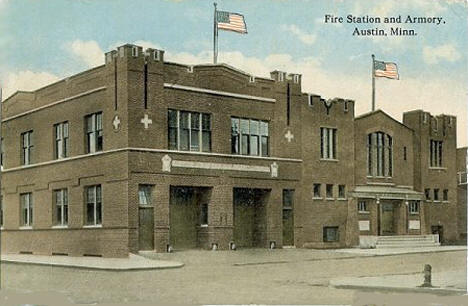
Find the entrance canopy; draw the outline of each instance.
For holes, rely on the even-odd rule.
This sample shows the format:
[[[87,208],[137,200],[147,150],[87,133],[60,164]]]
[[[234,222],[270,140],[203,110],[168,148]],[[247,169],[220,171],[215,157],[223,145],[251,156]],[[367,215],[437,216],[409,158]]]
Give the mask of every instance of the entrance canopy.
[[[400,200],[423,201],[423,193],[418,192],[408,188],[389,186],[361,185],[363,186],[356,186],[354,190],[351,194],[353,197],[358,198],[384,199]]]

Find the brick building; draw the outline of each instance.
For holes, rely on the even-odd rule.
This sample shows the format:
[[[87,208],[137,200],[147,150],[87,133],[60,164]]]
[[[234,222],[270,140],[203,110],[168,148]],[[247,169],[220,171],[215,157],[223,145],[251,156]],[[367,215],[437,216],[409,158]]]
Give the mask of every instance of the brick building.
[[[456,223],[460,208],[457,200],[456,119],[452,116],[434,116],[422,111],[405,112],[402,124],[380,110],[354,117],[354,101],[343,99],[324,100],[318,95],[302,93],[300,75],[274,71],[269,78],[254,77],[225,64],[188,66],[164,61],[164,51],[125,45],[105,54],[105,64],[32,92],[19,91],[3,102],[2,191],[2,252],[120,257],[141,250],[167,251],[169,247],[174,249],[290,246],[320,248],[357,246],[361,237],[439,233],[448,242],[457,240],[460,230]]]

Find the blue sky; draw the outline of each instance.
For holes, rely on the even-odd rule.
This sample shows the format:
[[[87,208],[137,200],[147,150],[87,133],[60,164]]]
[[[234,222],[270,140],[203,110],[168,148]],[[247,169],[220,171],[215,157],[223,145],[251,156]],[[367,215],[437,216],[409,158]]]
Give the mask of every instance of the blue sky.
[[[468,82],[467,39],[468,8],[466,1],[394,0],[320,1],[267,0],[247,1],[236,0],[224,1],[218,0],[218,9],[244,14],[249,33],[245,35],[220,31],[219,40],[220,60],[253,74],[267,76],[269,71],[276,69],[303,74],[303,91],[322,94],[326,98],[335,96],[355,99],[357,114],[369,111],[371,86],[370,77],[371,62],[370,55],[374,53],[377,59],[396,62],[402,79],[398,81],[377,79],[377,106],[399,120],[403,111],[422,107],[434,114],[445,113],[458,115],[459,146],[467,145],[467,86]],[[121,44],[137,42],[145,47],[157,47],[166,50],[167,60],[193,64],[211,61],[213,22],[213,1],[77,0],[0,0],[0,78],[7,96],[19,89],[32,90],[48,83],[103,63],[103,53]],[[446,23],[438,26],[431,24],[416,25],[352,24],[324,24],[325,13],[340,16],[354,15],[389,16],[443,17]],[[378,27],[388,29],[390,25],[415,29],[419,35],[412,37],[356,37],[351,34],[356,26],[361,29]]]

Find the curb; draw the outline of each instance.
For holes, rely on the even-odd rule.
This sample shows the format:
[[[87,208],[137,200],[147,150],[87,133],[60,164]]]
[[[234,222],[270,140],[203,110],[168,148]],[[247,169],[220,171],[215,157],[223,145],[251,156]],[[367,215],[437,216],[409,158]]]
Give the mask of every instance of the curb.
[[[135,271],[152,270],[156,270],[175,269],[184,267],[186,265],[183,263],[176,262],[172,265],[162,266],[156,266],[124,267],[115,267],[111,268],[107,267],[91,266],[79,265],[75,264],[55,263],[51,263],[35,262],[18,260],[6,259],[2,259],[1,262],[3,263],[12,264],[27,265],[48,266],[66,268],[70,268],[88,270],[95,270],[115,272],[122,271]]]
[[[453,289],[433,287],[432,288],[422,287],[415,287],[411,288],[399,287],[375,286],[354,285],[336,284],[329,284],[338,289],[357,289],[365,291],[376,291],[374,290],[382,291],[403,292],[426,293],[431,293],[439,295],[465,295],[467,291],[460,289]]]

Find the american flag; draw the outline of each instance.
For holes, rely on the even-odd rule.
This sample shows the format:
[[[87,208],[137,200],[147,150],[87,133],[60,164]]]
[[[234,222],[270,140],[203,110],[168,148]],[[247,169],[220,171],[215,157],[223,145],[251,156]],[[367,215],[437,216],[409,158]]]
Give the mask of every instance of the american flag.
[[[238,33],[247,34],[247,30],[245,21],[243,15],[237,13],[233,13],[224,11],[217,11],[217,16],[216,21],[218,29],[237,32]]]
[[[374,69],[375,77],[384,77],[392,79],[399,79],[398,71],[397,66],[395,63],[379,61],[374,61]]]

